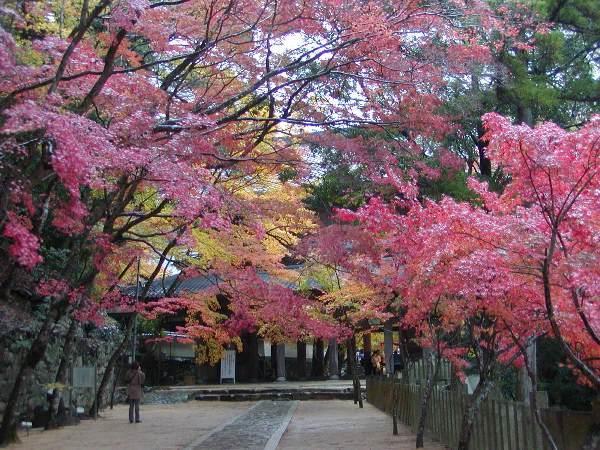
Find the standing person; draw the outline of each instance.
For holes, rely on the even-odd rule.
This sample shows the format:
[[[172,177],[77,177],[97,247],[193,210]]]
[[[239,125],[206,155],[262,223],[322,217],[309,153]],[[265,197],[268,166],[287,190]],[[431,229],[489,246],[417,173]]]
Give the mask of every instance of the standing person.
[[[383,358],[379,350],[375,350],[371,358],[371,362],[374,374],[377,375],[382,375],[383,371]]]
[[[404,367],[402,353],[401,355],[401,350],[399,345],[396,345],[396,347],[393,353],[393,364],[394,374],[398,373],[402,371]]]
[[[127,392],[129,404],[129,419],[130,423],[134,423],[134,410],[135,412],[135,423],[141,423],[139,409],[140,402],[142,395],[142,389],[145,379],[145,375],[141,369],[138,362],[134,361],[126,375],[126,379],[128,383],[128,387]]]

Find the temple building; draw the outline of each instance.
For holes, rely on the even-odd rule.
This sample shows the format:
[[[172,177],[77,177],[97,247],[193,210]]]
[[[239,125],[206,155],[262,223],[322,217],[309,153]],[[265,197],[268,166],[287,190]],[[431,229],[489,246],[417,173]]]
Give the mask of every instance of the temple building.
[[[335,340],[325,341],[318,339],[310,339],[306,342],[300,341],[276,345],[260,337],[255,333],[246,333],[241,336],[243,351],[235,353],[235,382],[247,382],[322,379],[327,378],[336,379],[349,372],[342,362],[347,360],[349,355],[342,352]],[[146,372],[149,384],[158,385],[184,385],[216,383],[221,382],[221,369],[219,364],[213,365],[197,363],[194,344],[189,342],[186,336],[176,333],[177,326],[184,325],[185,312],[171,316],[165,316],[160,319],[160,338],[154,333],[140,331],[137,338],[139,359]],[[215,275],[202,275],[178,281],[176,276],[170,276],[153,282],[145,297],[145,301],[155,300],[167,296],[177,296],[183,293],[196,293],[211,289],[221,280]],[[279,279],[275,279],[263,272],[260,277],[269,282],[284,284],[292,288],[291,283]],[[126,295],[135,296],[135,286],[128,286],[122,290]],[[315,292],[320,292],[316,282],[311,281],[311,287]],[[224,296],[216,294],[220,302],[225,300]]]

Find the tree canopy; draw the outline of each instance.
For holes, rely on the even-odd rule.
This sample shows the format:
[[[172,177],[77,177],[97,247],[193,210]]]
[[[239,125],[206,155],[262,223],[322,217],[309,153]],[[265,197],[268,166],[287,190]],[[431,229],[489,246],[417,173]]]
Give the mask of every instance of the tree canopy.
[[[36,321],[36,334],[22,362],[19,374],[35,368],[46,350],[53,327],[61,320],[101,325],[110,311],[136,312],[153,318],[184,311],[187,319],[179,331],[195,342],[222,348],[249,330],[276,341],[314,337],[346,339],[374,318],[396,317],[422,347],[432,348],[452,362],[460,375],[474,353],[484,382],[502,365],[527,364],[524,348],[541,335],[557,340],[578,380],[598,390],[600,383],[599,249],[600,199],[600,122],[598,115],[600,33],[597,7],[589,0],[550,0],[539,2],[454,1],[224,0],[7,0],[0,9],[0,320],[7,329],[18,329],[24,313]],[[222,281],[201,295],[175,295],[176,289],[167,289],[163,299],[146,299],[152,284],[173,275],[177,282],[200,273],[215,276]],[[0,441],[7,443],[22,385],[16,377],[3,418]],[[121,289],[135,281],[136,260],[142,277],[137,303]],[[322,278],[321,300],[303,290],[308,277]],[[287,270],[285,260],[301,261],[305,273]],[[265,272],[287,283],[265,282]]]

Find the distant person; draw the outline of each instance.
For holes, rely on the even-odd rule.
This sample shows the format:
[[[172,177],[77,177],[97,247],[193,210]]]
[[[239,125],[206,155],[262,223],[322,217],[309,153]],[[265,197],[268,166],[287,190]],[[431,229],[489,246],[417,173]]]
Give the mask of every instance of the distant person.
[[[403,359],[399,345],[397,345],[393,353],[393,361],[394,373],[398,373],[402,371],[404,367],[403,360]]]
[[[358,349],[356,352],[356,359],[357,363],[362,364],[363,364],[364,354],[364,353],[363,349]]]
[[[383,358],[379,350],[375,350],[372,355],[371,360],[371,364],[373,369],[373,373],[376,375],[382,375],[383,373],[383,367],[384,363]]]
[[[371,360],[371,352],[364,352],[362,358],[362,364],[364,368],[365,374],[367,376],[373,375],[373,368]]]
[[[145,379],[145,375],[141,369],[138,362],[134,361],[131,366],[126,375],[126,379],[128,383],[128,387],[127,392],[129,404],[129,419],[130,423],[134,423],[134,410],[135,412],[135,423],[141,423],[140,417],[139,408],[143,390],[143,386]]]

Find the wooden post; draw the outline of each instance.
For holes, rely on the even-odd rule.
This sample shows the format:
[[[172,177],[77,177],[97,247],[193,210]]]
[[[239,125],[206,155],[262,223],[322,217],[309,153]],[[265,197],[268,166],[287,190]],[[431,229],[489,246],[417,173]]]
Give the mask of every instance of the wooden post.
[[[337,342],[335,338],[329,340],[329,347],[328,351],[329,357],[328,365],[329,369],[329,379],[334,380],[339,380],[338,369],[338,347]]]
[[[324,376],[324,347],[322,339],[316,339],[314,345],[313,351],[313,355],[312,376],[319,378]]]
[[[530,448],[531,442],[529,442],[529,437],[528,435],[530,427],[528,423],[527,417],[528,415],[529,409],[528,405],[522,404],[519,405],[520,413],[521,425],[523,432],[523,444],[524,448]]]
[[[270,344],[271,363],[272,379],[276,380],[277,376],[277,346],[274,342]]]
[[[515,433],[511,433],[511,424],[509,407],[509,403],[506,399],[504,402],[505,408],[504,406],[506,418],[506,427],[507,433],[506,431],[507,441],[507,446],[508,450],[512,450],[513,449],[513,445],[512,444],[513,440],[511,436],[515,435]]]
[[[277,376],[276,381],[281,382],[286,380],[285,354],[285,343],[280,343],[276,345],[276,355],[277,353],[276,362]]]
[[[513,408],[514,428],[513,433],[515,437],[515,445],[516,449],[520,449],[519,428],[518,412],[517,409],[516,404],[512,401],[511,405]]]
[[[302,380],[306,379],[306,343],[303,341],[297,341],[297,373],[298,379]]]
[[[348,340],[346,347],[346,372],[348,376],[353,376],[354,366],[353,362],[356,357],[356,341],[355,336],[351,336],[353,337]]]
[[[258,381],[259,371],[258,339],[257,333],[250,333],[245,336],[244,357],[243,359],[245,363],[247,371],[247,377],[248,381],[254,382]]]

